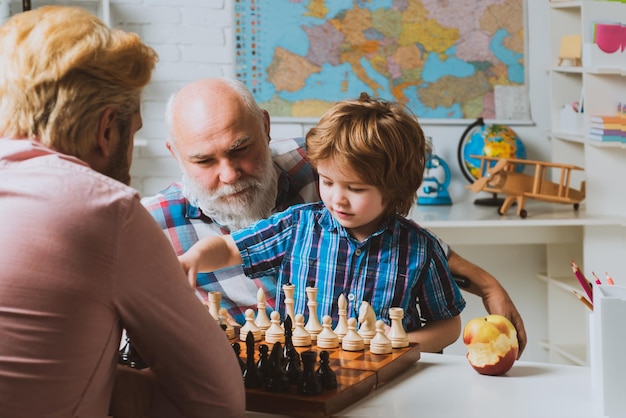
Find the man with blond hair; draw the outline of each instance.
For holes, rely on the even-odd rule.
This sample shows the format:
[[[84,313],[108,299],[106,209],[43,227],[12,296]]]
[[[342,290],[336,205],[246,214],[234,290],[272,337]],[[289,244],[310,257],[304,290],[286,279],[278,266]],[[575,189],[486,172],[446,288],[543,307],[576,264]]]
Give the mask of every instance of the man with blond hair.
[[[0,417],[98,417],[112,415],[138,416],[150,413],[150,407],[166,416],[242,416],[245,408],[245,393],[238,364],[224,333],[189,288],[172,248],[128,184],[134,134],[141,127],[140,94],[149,81],[157,59],[156,53],[133,34],[109,28],[82,8],[50,6],[18,14],[0,28],[0,230]],[[139,387],[145,399],[140,410],[128,410],[112,399],[122,328],[126,328],[141,356],[152,366],[149,370],[133,372],[131,380],[142,384],[125,386],[130,392],[120,391],[131,403],[138,404]]]

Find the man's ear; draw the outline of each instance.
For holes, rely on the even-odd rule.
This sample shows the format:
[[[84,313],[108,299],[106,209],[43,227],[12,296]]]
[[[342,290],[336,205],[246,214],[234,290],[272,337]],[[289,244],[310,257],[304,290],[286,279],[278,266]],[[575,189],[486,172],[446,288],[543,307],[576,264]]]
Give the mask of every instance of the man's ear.
[[[165,144],[167,149],[174,158],[177,162],[178,160],[178,155],[172,144],[172,141],[170,137],[166,138]]]
[[[98,123],[97,138],[97,147],[104,157],[108,157],[115,149],[115,142],[113,136],[115,131],[114,130],[117,117],[117,110],[113,107],[106,107],[100,116]]]
[[[271,139],[270,134],[270,117],[269,113],[265,110],[263,108],[262,112],[264,121],[264,127],[265,133],[268,139],[268,143]]]

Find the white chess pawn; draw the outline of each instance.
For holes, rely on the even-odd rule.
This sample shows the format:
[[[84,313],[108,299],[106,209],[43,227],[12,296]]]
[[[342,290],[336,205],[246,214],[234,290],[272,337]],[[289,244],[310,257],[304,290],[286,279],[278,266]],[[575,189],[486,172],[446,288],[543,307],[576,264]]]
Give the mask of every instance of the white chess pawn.
[[[391,341],[385,334],[385,322],[379,319],[376,323],[376,334],[370,341],[370,352],[374,354],[388,354],[392,352],[392,345]]]
[[[330,349],[339,347],[339,341],[338,337],[331,328],[332,326],[332,320],[329,315],[325,315],[322,319],[322,325],[323,329],[317,336],[317,347],[321,349]]]
[[[270,315],[270,320],[271,324],[269,328],[265,331],[265,341],[270,344],[280,342],[281,344],[285,342],[284,330],[280,323],[280,314],[276,311],[272,311]]]
[[[208,307],[210,313],[216,321],[219,321],[219,310],[222,297],[221,292],[215,291],[209,291],[208,294]]]
[[[228,320],[228,312],[226,308],[223,307],[219,309],[219,311],[220,325],[224,325],[226,327],[224,331],[225,331],[226,334],[228,339],[231,339],[235,337],[235,333],[234,328],[230,323]]]
[[[399,307],[394,307],[389,309],[389,317],[391,320],[391,327],[387,335],[387,337],[391,340],[393,348],[403,348],[409,346],[409,339],[407,334],[403,327],[402,322],[404,315],[404,309]]]
[[[376,334],[376,315],[373,309],[370,304],[366,301],[362,301],[361,305],[360,305],[358,321],[360,323],[360,327],[358,331],[359,335],[363,337],[365,345],[369,345],[371,340]]]
[[[336,326],[334,330],[335,333],[338,337],[341,344],[343,338],[347,333],[348,329],[347,316],[347,299],[344,294],[341,294],[338,299],[338,321]]]
[[[241,341],[246,341],[247,334],[250,332],[254,335],[254,341],[260,341],[262,337],[261,331],[254,322],[254,311],[251,309],[246,309],[245,316],[246,322],[240,329],[240,337],[239,337]]]
[[[346,351],[359,351],[364,350],[364,343],[363,339],[356,331],[356,325],[357,321],[355,317],[348,318],[348,330],[347,334],[343,337],[342,344],[342,349]]]
[[[266,298],[264,290],[261,288],[259,288],[257,294],[257,313],[256,317],[255,322],[261,331],[262,335],[265,335],[265,331],[270,327],[271,323],[266,311]]]
[[[319,320],[317,310],[318,303],[316,302],[318,288],[313,287],[306,287],[305,291],[307,295],[308,300],[307,304],[309,312],[308,322],[306,322],[305,329],[310,333],[312,341],[316,341],[318,335],[322,330],[322,326]]]
[[[282,286],[285,297],[284,301],[285,307],[285,315],[291,317],[292,325],[292,330],[295,329],[295,314],[294,307],[295,301],[294,299],[295,285],[291,284],[285,284]]]
[[[292,335],[292,342],[294,346],[299,347],[304,347],[312,345],[311,337],[308,331],[304,327],[304,316],[301,314],[296,314],[295,319],[295,328]]]

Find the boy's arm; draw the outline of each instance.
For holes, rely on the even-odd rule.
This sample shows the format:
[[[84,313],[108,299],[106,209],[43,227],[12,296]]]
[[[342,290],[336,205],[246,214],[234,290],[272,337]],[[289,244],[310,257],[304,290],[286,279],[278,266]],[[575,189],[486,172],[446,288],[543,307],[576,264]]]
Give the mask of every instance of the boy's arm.
[[[460,314],[451,318],[439,320],[430,321],[421,328],[407,333],[410,342],[420,343],[420,352],[431,352],[436,353],[441,352],[444,348],[453,343],[459,338],[461,330],[461,321]]]
[[[198,272],[210,272],[234,265],[241,264],[242,260],[239,249],[230,235],[213,236],[202,239],[196,243],[185,253],[178,257],[180,263],[188,278],[189,283],[192,287],[196,287],[196,277]]]
[[[521,355],[525,347],[527,340],[524,324],[521,316],[507,292],[497,279],[489,273],[478,266],[465,259],[450,249],[448,257],[448,262],[450,270],[454,276],[462,276],[468,278],[470,282],[469,287],[462,289],[482,298],[483,303],[488,313],[493,314],[499,314],[509,319],[513,324],[517,332],[519,344],[518,360]]]

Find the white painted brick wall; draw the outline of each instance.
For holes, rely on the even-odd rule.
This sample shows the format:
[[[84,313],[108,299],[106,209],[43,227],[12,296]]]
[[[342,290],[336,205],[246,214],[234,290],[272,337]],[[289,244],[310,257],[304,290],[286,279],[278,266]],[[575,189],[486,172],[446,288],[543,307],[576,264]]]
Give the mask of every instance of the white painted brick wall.
[[[144,91],[142,112],[144,126],[137,136],[144,145],[135,147],[133,164],[131,168],[132,184],[142,195],[151,195],[166,187],[170,182],[179,180],[180,174],[176,163],[165,148],[164,141],[166,134],[163,118],[166,101],[173,92],[191,81],[206,77],[219,76],[230,76],[234,75],[233,6],[234,0],[109,0],[111,26],[138,33],[145,42],[156,50],[160,57],[152,81]],[[529,51],[527,63],[531,66],[528,73],[531,107],[536,126],[514,127],[527,145],[530,159],[550,159],[550,145],[545,139],[545,133],[549,128],[549,115],[547,89],[548,46],[545,42],[547,27],[547,7],[544,2],[528,2],[529,36]],[[451,193],[454,201],[457,193],[466,193],[465,183],[456,164],[456,147],[464,125],[439,125],[422,121],[426,134],[434,138],[437,153],[449,163],[452,173]],[[300,122],[287,119],[272,119],[271,135],[273,139],[304,135],[315,121],[309,120]],[[99,2],[95,0],[32,0],[32,8],[48,4],[77,4],[97,14]],[[21,12],[21,1],[11,1],[11,13]],[[277,4],[287,0],[275,0]]]

